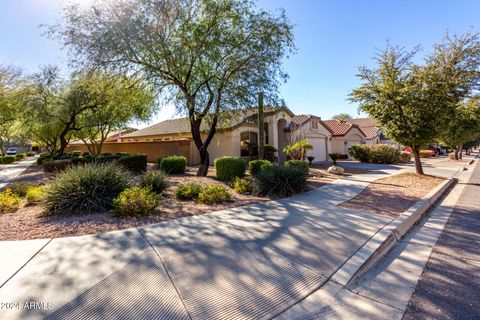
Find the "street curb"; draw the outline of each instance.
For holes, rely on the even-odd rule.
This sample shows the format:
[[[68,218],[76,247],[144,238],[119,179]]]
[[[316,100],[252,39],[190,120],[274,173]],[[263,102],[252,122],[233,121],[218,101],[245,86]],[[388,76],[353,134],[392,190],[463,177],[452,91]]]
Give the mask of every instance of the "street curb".
[[[421,219],[423,215],[443,194],[456,180],[451,178],[444,181],[412,206],[401,214],[395,219],[381,229],[369,240],[334,273],[331,280],[341,285],[346,286],[357,279],[367,271],[386,254],[387,254],[398,241]]]

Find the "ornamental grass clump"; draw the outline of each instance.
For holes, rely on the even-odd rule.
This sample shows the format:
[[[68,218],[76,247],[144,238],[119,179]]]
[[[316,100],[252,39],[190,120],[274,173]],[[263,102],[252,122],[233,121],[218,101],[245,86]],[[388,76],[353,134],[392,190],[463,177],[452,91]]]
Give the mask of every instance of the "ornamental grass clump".
[[[288,167],[280,165],[266,166],[256,178],[256,193],[263,196],[276,197],[285,197],[302,191],[306,188],[307,182],[307,176],[305,172],[295,167]]]
[[[74,167],[70,167],[57,175],[55,180],[50,184],[45,196],[45,214],[73,214],[97,212],[104,211],[112,208],[112,201],[123,191],[131,185],[131,175],[122,167],[114,163],[93,163],[82,166]]]
[[[149,172],[142,175],[140,185],[145,188],[149,188],[154,192],[158,194],[161,194],[167,186],[168,185],[167,178],[166,174],[163,172]]]

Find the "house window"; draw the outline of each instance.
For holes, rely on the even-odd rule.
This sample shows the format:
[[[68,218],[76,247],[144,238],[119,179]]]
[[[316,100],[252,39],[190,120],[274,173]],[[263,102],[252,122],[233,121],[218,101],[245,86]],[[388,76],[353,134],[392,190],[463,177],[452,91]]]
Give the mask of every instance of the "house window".
[[[318,122],[316,121],[312,121],[311,124],[311,129],[318,130]]]
[[[254,157],[258,156],[258,134],[254,132],[250,132],[246,131],[248,132],[242,132],[240,136],[240,142],[241,156],[244,157]]]

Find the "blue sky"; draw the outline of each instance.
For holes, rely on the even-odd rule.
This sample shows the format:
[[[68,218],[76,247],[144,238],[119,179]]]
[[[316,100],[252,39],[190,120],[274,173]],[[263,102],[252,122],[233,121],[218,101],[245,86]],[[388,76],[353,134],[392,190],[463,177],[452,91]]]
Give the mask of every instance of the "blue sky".
[[[447,29],[451,32],[458,33],[469,31],[480,31],[479,20],[480,0],[400,0],[394,1],[376,0],[259,0],[257,5],[270,11],[283,6],[294,27],[298,52],[285,62],[285,67],[290,76],[289,80],[281,89],[281,95],[295,113],[311,113],[326,119],[340,112],[346,112],[357,116],[357,106],[349,103],[346,98],[350,90],[359,84],[355,76],[358,66],[363,64],[370,65],[376,49],[384,48],[387,40],[392,44],[403,46],[408,49],[420,44],[424,49],[423,54],[427,54],[433,43],[441,39]],[[62,0],[0,0],[0,64],[16,64],[29,71],[34,71],[39,65],[50,64],[66,66],[67,62],[66,54],[58,44],[42,35],[42,30],[37,27],[41,24],[53,24],[59,19]],[[151,121],[173,117],[173,108],[167,108]]]

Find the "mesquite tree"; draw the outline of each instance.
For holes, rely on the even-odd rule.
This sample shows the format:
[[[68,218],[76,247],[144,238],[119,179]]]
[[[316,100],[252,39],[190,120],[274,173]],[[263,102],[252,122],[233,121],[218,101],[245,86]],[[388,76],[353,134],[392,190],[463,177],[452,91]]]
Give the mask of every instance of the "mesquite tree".
[[[276,92],[281,79],[287,79],[281,67],[282,59],[294,50],[292,28],[283,11],[276,15],[255,8],[250,0],[113,0],[98,3],[90,7],[71,5],[65,8],[64,22],[51,28],[51,34],[58,37],[71,50],[73,63],[118,70],[127,73],[141,73],[151,81],[162,95],[174,99],[180,113],[188,115],[193,140],[199,152],[201,164],[197,175],[207,175],[209,162],[208,148],[224,110],[244,107],[255,104],[256,92],[263,91],[272,98]]]
[[[414,154],[416,173],[423,174],[419,153],[421,147],[438,139],[444,127],[451,121],[455,108],[462,101],[470,96],[478,87],[480,76],[480,39],[478,34],[468,34],[458,37],[451,37],[447,35],[441,43],[435,46],[433,51],[425,60],[424,64],[415,64],[412,60],[417,51],[407,52],[397,47],[389,47],[375,57],[376,66],[373,68],[361,67],[358,75],[362,84],[356,89],[351,92],[350,97],[353,102],[359,103],[359,107],[377,121],[385,130],[386,135],[401,144],[411,147]]]

